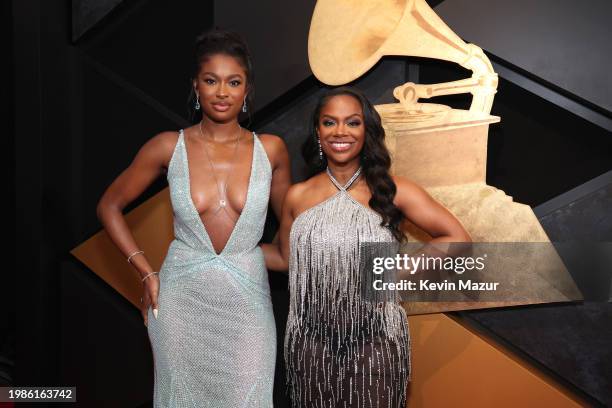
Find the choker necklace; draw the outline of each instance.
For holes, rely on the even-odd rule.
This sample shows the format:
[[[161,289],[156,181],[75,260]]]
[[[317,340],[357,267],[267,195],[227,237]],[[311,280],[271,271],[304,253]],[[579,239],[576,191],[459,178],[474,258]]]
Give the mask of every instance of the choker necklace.
[[[327,166],[326,171],[332,182],[338,189],[342,191],[346,191],[354,182],[360,175],[362,171],[362,167],[360,166],[348,181],[347,181],[343,187],[335,178],[332,174],[330,168],[328,167]]]

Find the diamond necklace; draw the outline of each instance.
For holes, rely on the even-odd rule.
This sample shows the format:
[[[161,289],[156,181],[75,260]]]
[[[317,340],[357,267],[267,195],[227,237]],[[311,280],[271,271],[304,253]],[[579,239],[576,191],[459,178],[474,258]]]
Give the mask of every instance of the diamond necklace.
[[[230,166],[227,172],[225,179],[225,183],[221,184],[219,182],[216,174],[216,170],[213,161],[212,161],[207,149],[204,134],[202,128],[202,120],[199,125],[199,129],[202,139],[204,150],[211,167],[212,171],[217,187],[219,195],[219,208],[215,211],[215,215],[220,209],[224,209],[227,205],[227,181],[231,172],[234,163],[239,142],[242,133],[242,129],[240,125],[238,125],[238,134],[236,138],[233,155],[230,162]]]

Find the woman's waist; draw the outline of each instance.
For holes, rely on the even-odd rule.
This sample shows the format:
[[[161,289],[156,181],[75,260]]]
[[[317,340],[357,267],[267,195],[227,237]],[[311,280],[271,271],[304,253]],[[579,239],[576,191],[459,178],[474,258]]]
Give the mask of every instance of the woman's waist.
[[[261,248],[257,246],[241,251],[223,251],[219,254],[206,247],[194,246],[179,239],[174,239],[171,243],[165,258],[163,262],[162,269],[181,267],[187,267],[197,265],[214,264],[225,264],[240,269],[251,269],[255,266],[262,266],[265,270],[265,262]]]
[[[364,302],[325,304],[307,302],[294,310],[293,316],[303,324],[310,327],[320,326],[341,327],[353,327],[370,326],[375,323],[383,323],[393,320],[406,320],[406,314],[401,304],[393,302],[378,303]]]
[[[341,343],[357,341],[374,341],[379,338],[396,337],[408,336],[408,324],[406,315],[400,312],[394,313],[391,315],[372,316],[352,319],[348,316],[336,318],[327,318],[323,316],[301,316],[295,321],[288,324],[287,332],[290,337],[305,337],[327,343]]]
[[[245,248],[237,250],[237,249],[225,247],[220,253],[215,252],[214,250],[207,245],[202,243],[195,243],[187,242],[181,238],[175,237],[171,242],[168,249],[168,256],[172,252],[176,252],[181,254],[193,256],[208,257],[220,257],[249,256],[257,256],[261,251],[259,245],[255,245]]]

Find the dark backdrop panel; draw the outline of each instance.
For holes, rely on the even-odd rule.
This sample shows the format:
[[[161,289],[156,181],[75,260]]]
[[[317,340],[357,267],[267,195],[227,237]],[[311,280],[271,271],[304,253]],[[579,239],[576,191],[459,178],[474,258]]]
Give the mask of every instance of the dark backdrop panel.
[[[570,0],[542,0],[538,1],[522,0],[513,1],[499,0],[447,0],[436,6],[436,11],[449,26],[464,39],[475,44],[518,67],[603,109],[612,115],[612,82],[609,70],[612,60],[609,41],[612,36],[612,27],[609,23],[609,18],[612,13],[612,3],[606,0],[596,0],[585,2],[578,2]]]
[[[124,0],[72,0],[72,36],[73,40],[77,40],[80,36],[99,22],[112,10]]]
[[[612,337],[612,327],[609,323],[612,319],[612,303],[586,303],[531,306],[466,312],[462,314],[486,329],[503,344],[541,369],[579,395],[595,407],[609,407],[612,402],[611,384],[612,380],[612,355],[609,342]]]
[[[141,92],[154,103],[181,118],[187,119],[187,99],[189,94],[194,63],[194,48],[196,35],[211,27],[213,20],[213,6],[212,1],[194,1],[173,3],[160,1],[142,1],[124,6],[114,18],[102,27],[90,34],[84,41],[77,44],[89,56],[124,81],[137,92]],[[107,105],[114,100],[104,100]]]
[[[81,148],[75,156],[88,159],[80,161],[81,194],[82,240],[86,239],[100,230],[101,226],[96,217],[95,209],[98,201],[106,188],[131,162],[142,145],[154,135],[162,130],[177,129],[179,125],[155,109],[155,105],[149,104],[147,99],[140,99],[128,89],[113,81],[94,66],[84,61],[81,73],[83,80],[83,104],[81,108],[82,132],[79,137]],[[157,183],[137,200],[131,204],[130,208],[137,206],[167,184],[161,176]]]
[[[516,201],[533,206],[541,204],[575,187],[612,169],[612,138],[609,132],[501,78],[491,113],[501,117],[501,122],[490,127],[488,143],[487,172],[487,183],[503,190]],[[438,83],[469,77],[467,71],[455,64],[428,60],[414,61],[419,64],[419,83]],[[458,108],[467,109],[471,100],[469,94],[432,98],[430,102],[439,102]]]
[[[272,0],[240,1],[215,0],[215,26],[236,30],[247,39],[253,58],[255,70],[255,110],[263,107],[298,84],[311,74],[307,59],[307,39],[311,16],[316,0],[284,1]]]
[[[520,202],[535,206],[612,169],[612,135],[607,131],[548,102],[502,79],[492,113],[502,118],[501,124],[492,127],[489,138],[489,150],[487,181],[492,185],[500,188]]]
[[[60,279],[63,294],[59,311],[63,318],[60,326],[61,344],[61,364],[58,383],[77,387],[77,404],[66,404],[66,406],[91,407],[136,407],[151,401],[153,390],[153,360],[146,330],[139,312],[125,299],[117,294],[114,290],[77,261],[72,260],[62,263]]]
[[[15,384],[36,384],[49,383],[56,373],[58,337],[55,327],[58,315],[51,312],[56,309],[58,299],[56,267],[53,252],[60,238],[42,245],[47,229],[44,211],[45,197],[57,190],[58,184],[50,186],[44,185],[43,175],[47,172],[66,176],[63,160],[55,154],[67,146],[62,138],[68,134],[63,110],[47,99],[50,91],[58,91],[57,100],[61,100],[66,94],[66,71],[58,70],[55,62],[67,56],[56,48],[58,38],[67,34],[66,8],[62,7],[46,7],[48,3],[39,1],[25,2],[12,1],[14,34],[15,150],[16,238],[16,258],[19,269],[12,270],[20,290],[15,297],[17,326]],[[44,86],[51,76],[54,82],[45,91]],[[56,22],[57,26],[43,20],[42,16]],[[49,155],[45,157],[46,147],[50,148]]]
[[[3,312],[0,318],[0,386],[11,384],[14,376],[15,310],[15,278],[14,267],[17,263],[16,257],[16,244],[15,239],[7,239],[6,249],[9,256],[5,258],[7,263],[4,269],[0,274],[0,307]],[[11,63],[4,63],[0,69],[2,74],[4,91],[1,100],[1,111],[5,112],[6,124],[5,122],[6,136],[2,138],[5,152],[15,152],[14,121],[14,77]],[[13,153],[4,156],[3,169],[5,174],[4,195],[10,221],[9,233],[15,233],[16,225],[12,215],[16,212],[15,199],[15,157]],[[13,39],[12,4],[8,0],[1,4],[2,38],[1,43],[8,61],[13,61]]]

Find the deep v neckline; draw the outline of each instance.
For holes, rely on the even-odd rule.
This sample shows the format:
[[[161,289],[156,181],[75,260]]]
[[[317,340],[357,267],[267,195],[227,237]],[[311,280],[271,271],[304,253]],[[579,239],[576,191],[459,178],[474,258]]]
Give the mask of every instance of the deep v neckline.
[[[253,180],[256,155],[256,137],[255,132],[252,133],[253,137],[253,147],[250,174],[248,182],[246,199],[242,210],[221,252],[217,253],[202,219],[193,200],[191,193],[191,181],[188,155],[185,140],[184,131],[181,130],[182,144],[183,154],[185,159],[184,164],[186,175],[186,191],[189,199],[190,207],[198,222],[210,250],[217,256],[222,256],[230,246],[242,219],[248,207],[250,201],[252,178]]]

